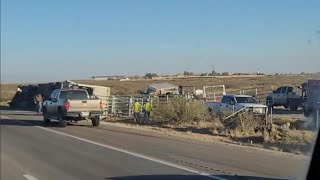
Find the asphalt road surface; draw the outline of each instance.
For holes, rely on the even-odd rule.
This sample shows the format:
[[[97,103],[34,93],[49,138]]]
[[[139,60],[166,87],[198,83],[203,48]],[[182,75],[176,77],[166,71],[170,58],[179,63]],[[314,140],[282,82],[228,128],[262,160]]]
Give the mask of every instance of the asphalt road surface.
[[[59,179],[74,180],[84,179],[97,180],[113,179],[117,180],[128,179],[138,180],[143,179],[248,179],[266,178],[271,179],[300,179],[304,177],[309,161],[307,157],[297,156],[284,153],[241,147],[219,143],[212,143],[198,142],[186,139],[168,136],[150,132],[144,132],[102,124],[98,127],[92,127],[90,123],[86,121],[80,124],[70,125],[65,128],[60,128],[53,124],[48,127],[43,126],[42,117],[32,112],[1,110],[1,180],[55,180]]]

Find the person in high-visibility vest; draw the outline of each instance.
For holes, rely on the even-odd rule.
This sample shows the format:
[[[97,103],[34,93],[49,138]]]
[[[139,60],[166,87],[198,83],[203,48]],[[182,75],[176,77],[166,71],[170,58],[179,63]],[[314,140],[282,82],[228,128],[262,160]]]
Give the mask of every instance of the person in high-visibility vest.
[[[148,99],[146,103],[145,103],[143,107],[144,113],[144,123],[145,123],[149,124],[150,122],[150,116],[152,109],[152,105],[149,99]]]
[[[139,123],[140,125],[141,121],[140,117],[141,109],[141,104],[137,101],[136,100],[132,106],[132,110],[134,115],[134,121],[135,123]]]

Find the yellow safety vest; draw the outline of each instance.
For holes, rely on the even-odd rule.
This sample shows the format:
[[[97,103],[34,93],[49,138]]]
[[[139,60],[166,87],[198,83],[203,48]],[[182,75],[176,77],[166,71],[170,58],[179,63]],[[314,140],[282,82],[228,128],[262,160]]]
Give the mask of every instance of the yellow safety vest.
[[[133,111],[136,112],[140,112],[141,110],[141,104],[139,102],[135,102],[133,106]]]
[[[147,111],[151,111],[152,107],[151,103],[149,102],[147,102],[144,106],[144,110]]]

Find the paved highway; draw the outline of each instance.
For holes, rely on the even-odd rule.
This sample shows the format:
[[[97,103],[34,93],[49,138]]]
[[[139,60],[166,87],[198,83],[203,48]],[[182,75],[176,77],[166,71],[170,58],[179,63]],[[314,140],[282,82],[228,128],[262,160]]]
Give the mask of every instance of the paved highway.
[[[168,136],[151,132],[144,132],[103,124],[97,128],[91,126],[89,122],[60,128],[53,125],[49,127],[42,127],[42,117],[30,112],[1,110],[1,179],[6,180],[47,180],[66,179],[70,180],[83,179],[97,179],[101,180],[110,179],[120,180],[125,179],[222,179],[243,179],[263,177],[274,178],[300,178],[304,176],[308,162],[307,158],[283,153],[241,147],[219,143],[212,143],[198,142],[186,139]]]

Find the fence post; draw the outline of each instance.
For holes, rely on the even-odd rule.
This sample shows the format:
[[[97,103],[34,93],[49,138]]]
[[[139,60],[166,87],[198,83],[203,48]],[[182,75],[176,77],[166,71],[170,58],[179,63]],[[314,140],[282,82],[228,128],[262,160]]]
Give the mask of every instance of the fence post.
[[[169,98],[167,94],[166,99],[168,105]]]
[[[112,99],[112,104],[111,109],[111,113],[114,114],[115,108],[115,97],[113,94]]]
[[[258,94],[258,89],[256,87],[255,91],[256,97]]]
[[[266,108],[265,111],[265,125],[269,124],[268,123],[268,108]]]
[[[216,93],[212,94],[214,95],[214,101],[216,101]]]
[[[140,112],[141,114],[143,110],[144,100],[142,97],[141,106]]]
[[[273,124],[273,108],[271,106],[270,111],[270,116],[271,124]]]
[[[131,117],[131,107],[133,103],[133,98],[131,95],[129,101],[129,105],[128,110],[129,108],[128,116]]]
[[[226,90],[225,85],[222,85],[223,91],[223,95],[227,94],[226,93]]]

